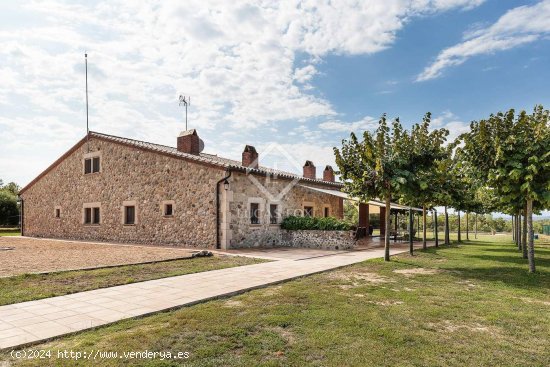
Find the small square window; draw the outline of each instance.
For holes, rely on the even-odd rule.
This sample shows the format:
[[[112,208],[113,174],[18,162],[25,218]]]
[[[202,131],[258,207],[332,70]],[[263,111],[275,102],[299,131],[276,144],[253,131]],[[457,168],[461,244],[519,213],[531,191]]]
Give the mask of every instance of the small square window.
[[[131,225],[135,224],[135,206],[125,206],[124,209],[125,216],[124,219],[124,224]]]
[[[309,217],[313,217],[313,207],[311,206],[304,206],[304,216]]]
[[[95,157],[91,158],[86,158],[84,161],[84,172],[85,174],[96,173],[100,172],[100,157]]]
[[[250,206],[250,216],[251,224],[259,224],[259,204],[257,203],[251,203]]]
[[[171,204],[165,204],[164,209],[164,215],[167,216],[172,216],[173,214],[173,205]]]
[[[55,210],[55,218],[60,218],[60,210],[61,209],[57,208]]]
[[[270,224],[277,224],[278,222],[278,205],[276,204],[270,204]]]

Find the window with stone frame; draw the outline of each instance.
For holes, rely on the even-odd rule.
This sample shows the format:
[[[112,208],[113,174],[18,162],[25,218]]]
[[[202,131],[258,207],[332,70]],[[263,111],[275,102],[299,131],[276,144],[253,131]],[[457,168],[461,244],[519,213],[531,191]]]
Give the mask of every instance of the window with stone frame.
[[[134,225],[136,221],[136,210],[135,206],[131,205],[129,205],[124,207],[124,224],[127,225]]]
[[[305,217],[313,217],[314,213],[314,209],[313,206],[304,206],[303,213]]]
[[[86,207],[84,210],[84,223],[87,224],[96,224],[96,225],[100,224],[100,208],[98,207]]]
[[[326,206],[324,208],[324,217],[330,217],[330,207]]]
[[[165,204],[164,207],[164,216],[173,216],[173,204]]]
[[[259,203],[250,203],[250,223],[253,224],[260,224],[260,222]]]
[[[85,174],[98,173],[100,172],[100,158],[99,156],[97,157],[85,158],[84,163],[84,172]]]

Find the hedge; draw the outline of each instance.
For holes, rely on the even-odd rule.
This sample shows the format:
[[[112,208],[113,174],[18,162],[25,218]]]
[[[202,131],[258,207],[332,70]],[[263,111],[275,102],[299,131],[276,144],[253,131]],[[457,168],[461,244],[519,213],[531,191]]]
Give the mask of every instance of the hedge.
[[[284,218],[281,224],[281,229],[294,230],[351,230],[353,226],[349,223],[332,217],[321,218],[317,217],[309,217],[289,216]]]

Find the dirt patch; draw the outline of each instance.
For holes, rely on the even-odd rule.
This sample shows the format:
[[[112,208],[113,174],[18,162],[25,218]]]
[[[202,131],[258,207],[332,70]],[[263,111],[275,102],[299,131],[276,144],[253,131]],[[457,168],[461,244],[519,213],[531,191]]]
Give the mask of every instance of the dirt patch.
[[[239,308],[243,307],[243,303],[241,301],[235,300],[230,299],[230,300],[225,301],[223,304],[224,307],[235,308]]]
[[[532,303],[539,304],[547,306],[550,306],[550,302],[546,301],[538,300],[530,298],[529,298],[523,297],[525,298],[518,298],[521,299],[523,302],[528,303]]]
[[[435,331],[444,333],[449,332],[454,332],[462,330],[465,330],[474,332],[485,333],[489,334],[493,336],[499,334],[499,329],[495,327],[491,326],[485,326],[481,324],[477,323],[461,324],[454,323],[448,320],[438,323],[428,323],[428,328]]]
[[[463,285],[465,285],[467,288],[467,290],[472,290],[477,287],[479,286],[475,284],[468,280],[462,280],[464,281],[459,281],[456,283]]]
[[[405,303],[402,301],[394,301],[386,300],[384,301],[368,301],[368,303],[377,305],[382,306],[387,306],[400,305]]]
[[[282,287],[282,286],[278,285],[280,286],[271,286],[263,290],[261,295],[264,296],[272,296],[277,295],[280,291]]]
[[[192,249],[148,246],[123,245],[70,241],[51,240],[21,237],[0,237],[0,247],[13,247],[12,251],[0,251],[0,277],[18,275],[27,273],[48,272],[110,266],[123,265],[190,257],[192,253]]]
[[[281,337],[286,343],[290,345],[294,344],[296,340],[296,336],[295,335],[292,331],[287,328],[279,327],[274,327],[270,329],[270,330],[277,334],[281,336]]]
[[[368,272],[340,272],[332,272],[327,274],[328,279],[341,280],[348,281],[356,283],[358,281],[362,281],[368,283],[372,283],[376,284],[385,283],[396,282],[390,278],[380,275],[376,273]]]
[[[393,272],[403,275],[407,277],[412,277],[418,275],[432,275],[440,273],[441,271],[437,269],[416,268],[411,268],[409,269],[404,269],[394,270]]]

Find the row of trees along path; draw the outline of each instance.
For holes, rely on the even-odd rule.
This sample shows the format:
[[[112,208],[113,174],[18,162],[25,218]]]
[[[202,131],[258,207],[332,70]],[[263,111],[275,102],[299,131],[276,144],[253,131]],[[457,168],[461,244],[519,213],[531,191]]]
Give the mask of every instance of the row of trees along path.
[[[381,118],[375,131],[364,131],[361,140],[352,132],[349,139],[343,140],[341,148],[334,148],[336,160],[344,185],[344,190],[353,197],[365,202],[373,198],[382,198],[385,202],[385,227],[390,229],[390,202],[395,201],[411,206],[423,207],[423,248],[426,248],[426,212],[437,206],[444,207],[445,220],[444,243],[450,245],[447,207],[453,207],[459,216],[458,241],[461,242],[460,213],[465,212],[467,224],[470,213],[483,214],[498,211],[512,215],[514,220],[513,238],[522,254],[528,260],[530,272],[535,272],[533,228],[532,219],[533,213],[550,208],[550,138],[549,111],[537,105],[531,115],[523,111],[516,115],[514,110],[492,115],[487,119],[471,122],[470,131],[451,141],[446,141],[450,131],[443,128],[437,129],[430,128],[431,114],[427,112],[421,123],[414,124],[410,130],[405,130],[397,117],[389,125],[385,113]],[[385,260],[389,262],[390,230],[385,233]],[[412,230],[409,234],[410,252],[413,253]],[[467,241],[469,230],[467,226],[466,231]],[[435,238],[438,247],[437,230]],[[437,212],[433,220],[437,221]]]

